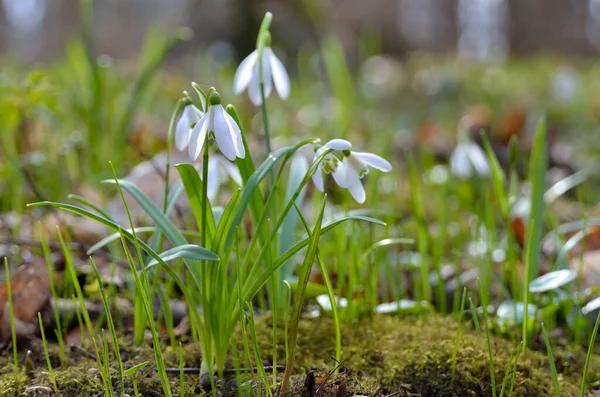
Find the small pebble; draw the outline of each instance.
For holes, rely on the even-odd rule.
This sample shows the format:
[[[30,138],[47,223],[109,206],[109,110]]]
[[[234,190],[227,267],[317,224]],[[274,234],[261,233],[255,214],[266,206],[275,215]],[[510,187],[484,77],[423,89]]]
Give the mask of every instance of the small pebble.
[[[202,388],[206,391],[207,391],[211,390],[211,386],[210,375],[207,373],[205,373],[201,375],[200,380],[200,384]]]
[[[25,391],[26,394],[29,394],[38,395],[38,392],[47,393],[51,393],[54,391],[50,388],[45,386],[34,386],[27,388]]]

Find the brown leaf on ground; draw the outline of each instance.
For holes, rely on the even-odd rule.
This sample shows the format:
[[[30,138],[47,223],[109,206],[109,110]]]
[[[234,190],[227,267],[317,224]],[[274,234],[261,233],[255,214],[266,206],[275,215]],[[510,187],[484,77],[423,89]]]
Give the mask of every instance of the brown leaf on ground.
[[[11,276],[10,280],[12,295],[12,302],[16,335],[18,339],[25,339],[39,333],[38,312],[42,313],[43,322],[51,321],[52,309],[50,303],[51,291],[46,264],[42,259],[31,264],[22,266]],[[0,344],[5,345],[11,338],[11,324],[8,297],[8,286],[5,284],[0,287]],[[60,272],[55,275],[60,279]]]

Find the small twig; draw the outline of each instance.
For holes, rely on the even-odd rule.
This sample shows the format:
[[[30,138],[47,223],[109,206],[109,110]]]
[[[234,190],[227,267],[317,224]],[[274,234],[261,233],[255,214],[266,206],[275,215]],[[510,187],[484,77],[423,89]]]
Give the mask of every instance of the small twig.
[[[25,180],[27,184],[38,199],[40,201],[48,201],[48,198],[41,191],[35,182],[30,172],[26,167],[22,166],[21,167],[21,171],[25,178]]]
[[[351,371],[348,367],[343,364],[344,360],[341,361],[341,362],[337,360],[334,356],[329,357],[337,363],[337,364],[335,368],[329,372],[325,378],[321,383],[317,389],[315,391],[315,396],[318,394],[321,389],[326,383],[327,381],[331,376],[338,368],[343,367],[349,372],[351,372]]]
[[[352,370],[350,368],[343,364],[345,360],[339,361],[333,356],[332,356],[329,358],[333,360],[339,365],[334,369],[337,370],[340,366],[345,368],[348,372],[352,372]]]

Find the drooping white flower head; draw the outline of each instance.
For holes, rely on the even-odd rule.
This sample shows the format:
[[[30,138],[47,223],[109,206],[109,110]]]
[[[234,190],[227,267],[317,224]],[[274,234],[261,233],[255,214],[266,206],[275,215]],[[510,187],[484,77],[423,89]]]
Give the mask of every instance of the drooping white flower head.
[[[189,144],[192,133],[192,127],[200,120],[204,113],[200,110],[193,104],[188,104],[184,109],[181,117],[176,126],[175,131],[175,142],[176,146],[179,151],[183,151]]]
[[[262,80],[264,84],[264,92],[265,98],[269,97],[274,83],[277,92],[282,99],[286,99],[289,95],[290,91],[290,79],[282,63],[273,52],[270,46],[265,46],[262,55]],[[262,101],[260,87],[259,53],[256,49],[242,61],[236,72],[234,80],[234,93],[238,95],[247,89],[251,101],[257,106],[261,105]]]
[[[459,178],[468,179],[476,174],[482,177],[487,177],[490,173],[490,168],[487,156],[483,149],[471,140],[469,132],[473,122],[470,116],[465,116],[459,121],[458,130],[458,143],[450,157],[450,170],[452,174]]]
[[[451,155],[450,160],[450,169],[452,174],[460,178],[465,179],[471,178],[474,173],[482,177],[488,177],[490,174],[490,167],[486,154],[480,146],[469,140],[467,140],[458,144]]]
[[[239,127],[236,122],[225,110],[220,102],[220,97],[215,91],[209,97],[210,106],[208,110],[196,124],[192,131],[189,146],[189,155],[192,161],[195,161],[201,153],[207,134],[210,139],[215,139],[222,154],[229,160],[234,161],[236,157],[245,158],[245,152]]]
[[[238,186],[242,186],[242,179],[238,168],[231,162],[221,155],[217,154],[211,156],[208,162],[207,183],[207,194],[209,201],[214,203],[218,193],[220,186],[228,182],[231,178]]]
[[[315,185],[320,191],[324,191],[323,180],[323,174],[331,174],[336,182],[340,187],[348,189],[353,198],[358,202],[362,204],[365,200],[365,191],[363,186],[361,180],[369,171],[370,167],[386,172],[391,171],[392,167],[389,162],[377,155],[371,153],[361,152],[351,152],[352,146],[350,142],[340,139],[335,139],[328,142],[322,147],[317,150],[315,154],[315,160],[320,156],[328,149],[333,149],[334,151],[327,154],[321,163],[319,169],[313,176],[313,181]],[[338,154],[342,157],[340,161]]]

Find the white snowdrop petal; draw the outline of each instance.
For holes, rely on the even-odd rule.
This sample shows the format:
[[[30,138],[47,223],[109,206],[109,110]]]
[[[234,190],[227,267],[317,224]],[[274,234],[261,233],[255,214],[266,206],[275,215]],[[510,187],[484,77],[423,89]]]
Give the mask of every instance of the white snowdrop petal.
[[[323,192],[324,190],[323,172],[319,167],[315,173],[313,174],[312,179],[315,186],[319,191]]]
[[[242,178],[238,168],[235,164],[229,161],[222,156],[217,155],[219,159],[218,164],[225,172],[238,186],[242,186],[243,182],[242,183]]]
[[[206,137],[207,131],[210,125],[211,112],[209,111],[207,114],[201,118],[192,131],[189,144],[189,155],[192,161],[195,161],[198,157],[203,147],[204,142]]]
[[[358,182],[358,183],[351,186],[348,189],[350,193],[357,203],[361,204],[365,202],[366,196],[364,188],[361,182]]]
[[[185,108],[189,111],[188,116],[191,123],[196,123],[201,119],[204,114],[203,112],[194,105],[190,105]]]
[[[279,60],[270,47],[265,48],[265,52],[268,56],[269,62],[271,67],[271,71],[275,87],[279,95],[282,99],[286,99],[289,95],[290,91],[290,80],[286,70],[281,61]]]
[[[256,64],[253,70],[253,74],[248,86],[248,94],[250,99],[255,106],[261,106],[262,100],[260,90],[260,85],[258,73],[258,65]]]
[[[254,67],[256,63],[258,55],[257,51],[255,50],[242,61],[239,66],[236,72],[234,80],[234,93],[238,95],[246,89],[251,80],[253,73]]]
[[[269,57],[268,57],[266,52],[263,52],[263,74],[264,92],[265,98],[269,98],[269,97],[271,93],[273,84],[272,77],[271,69],[269,61]]]
[[[359,175],[356,171],[348,162],[346,158],[343,161],[339,162],[336,169],[332,173],[333,178],[340,187],[344,188],[348,188],[356,184],[360,184],[360,179]]]
[[[366,165],[374,168],[384,172],[389,172],[392,168],[391,164],[386,160],[379,156],[371,153],[359,152],[352,152],[350,157],[355,157],[362,163]]]
[[[223,114],[226,122],[229,128],[230,135],[235,148],[236,157],[245,158],[245,149],[243,143],[240,129],[238,125],[234,119],[223,109]]]
[[[192,125],[198,122],[203,115],[203,113],[193,105],[187,105],[184,110],[181,117],[176,126],[175,133],[175,142],[177,149],[181,151],[185,149],[189,143],[191,134],[191,129]]]
[[[214,202],[218,192],[220,182],[219,173],[219,163],[217,155],[210,157],[208,162],[207,181],[207,195],[210,202]]]
[[[332,139],[323,146],[331,149],[343,151],[344,150],[351,150],[353,145],[349,142],[343,139]]]
[[[465,147],[460,143],[454,150],[450,158],[450,169],[452,174],[460,178],[469,178],[472,174],[472,166],[467,154]]]
[[[481,176],[489,176],[490,172],[490,168],[488,160],[486,154],[481,147],[474,143],[470,143],[467,147],[467,154],[471,163],[477,172]]]
[[[214,113],[214,133],[219,149],[224,156],[233,162],[236,157],[236,151],[235,146],[229,126],[225,119],[224,110],[222,105],[214,105],[211,109]]]
[[[176,148],[180,151],[184,150],[187,145],[189,144],[191,131],[190,125],[186,116],[184,113],[178,122],[175,129],[175,142]]]

